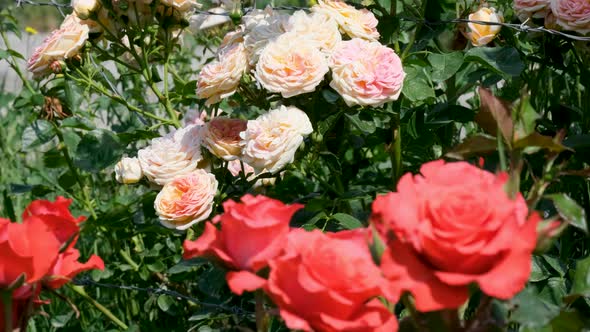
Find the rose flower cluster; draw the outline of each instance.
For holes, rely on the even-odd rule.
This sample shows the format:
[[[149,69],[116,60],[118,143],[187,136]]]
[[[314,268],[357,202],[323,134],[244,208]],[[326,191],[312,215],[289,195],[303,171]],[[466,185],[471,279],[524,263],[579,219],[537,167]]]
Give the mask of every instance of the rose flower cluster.
[[[324,81],[327,74],[331,73],[330,86],[342,96],[347,105],[378,106],[398,98],[401,92],[405,75],[400,58],[394,51],[378,42],[377,19],[371,12],[365,9],[360,10],[341,1],[321,0],[311,8],[311,13],[300,10],[291,15],[278,13],[269,8],[265,10],[254,10],[243,17],[242,24],[234,31],[226,35],[213,61],[204,66],[199,75],[197,85],[197,95],[209,104],[213,104],[235,93],[240,85],[243,76],[251,74],[257,84],[269,92],[280,94],[284,99],[315,91]]]
[[[504,190],[508,177],[505,173],[496,175],[464,162],[447,163],[441,160],[424,164],[418,175],[406,174],[399,182],[398,191],[379,196],[374,202],[370,223],[386,246],[379,265],[374,262],[369,249],[372,240],[371,227],[337,232],[307,231],[289,227],[292,215],[304,206],[298,204],[286,205],[269,197],[245,195],[240,202],[227,201],[223,204],[224,212],[206,224],[203,234],[196,240],[184,242],[184,258],[207,257],[227,267],[226,280],[232,292],[240,295],[247,291],[262,290],[278,308],[280,315],[290,329],[309,331],[397,331],[396,317],[382,302],[396,303],[404,293],[411,294],[417,311],[424,312],[458,308],[466,302],[472,285],[477,285],[484,294],[500,299],[509,299],[524,288],[531,270],[531,256],[536,246],[540,218],[536,212],[529,212],[521,193],[512,198]]]
[[[59,29],[52,32],[34,51],[28,62],[28,70],[33,73],[34,77],[41,78],[50,74],[61,72],[65,62],[72,60],[80,61],[82,52],[87,41],[91,40],[96,41],[103,39],[116,42],[128,49],[122,57],[126,62],[134,62],[134,55],[129,53],[141,54],[141,49],[135,45],[131,50],[129,34],[135,29],[152,25],[158,25],[159,29],[156,37],[160,39],[170,39],[177,40],[187,17],[199,4],[194,0],[72,0],[73,13],[65,17]]]
[[[195,224],[208,218],[212,211],[214,200],[218,187],[218,182],[214,175],[210,173],[208,155],[226,162],[231,175],[238,177],[242,171],[251,181],[254,176],[263,173],[276,174],[294,160],[296,152],[307,135],[311,134],[313,130],[310,120],[304,112],[295,107],[281,106],[249,121],[221,116],[214,117],[208,122],[191,123],[165,136],[153,139],[148,146],[138,151],[136,158],[123,158],[115,167],[115,176],[120,183],[136,183],[144,177],[150,182],[161,189],[155,200],[155,209],[162,224],[169,228],[185,230]],[[265,185],[273,182],[266,178],[267,182],[260,180],[254,185]]]
[[[574,31],[584,35],[590,33],[590,2],[586,0],[514,0],[514,9],[518,16],[523,22],[532,19],[544,19],[545,26],[552,29],[560,29]]]
[[[22,223],[12,222],[7,219],[0,218],[0,292],[10,292],[12,299],[12,322],[14,328],[24,327],[35,305],[40,305],[44,303],[39,297],[43,289],[58,289],[67,283],[75,276],[81,272],[93,269],[104,269],[104,263],[100,257],[92,255],[86,263],[79,262],[80,254],[78,250],[74,248],[79,235],[79,223],[83,221],[84,217],[74,218],[69,210],[70,200],[59,196],[54,202],[43,200],[34,201],[26,208],[22,216]],[[0,315],[0,330],[5,327],[4,315]],[[5,313],[4,305],[0,301],[0,312]]]

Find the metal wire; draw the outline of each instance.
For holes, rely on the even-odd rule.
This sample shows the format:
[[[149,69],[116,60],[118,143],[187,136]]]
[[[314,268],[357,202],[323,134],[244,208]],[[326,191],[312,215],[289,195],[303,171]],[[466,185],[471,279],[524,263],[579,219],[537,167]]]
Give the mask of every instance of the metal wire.
[[[590,41],[590,37],[586,37],[563,32],[558,30],[550,29],[540,26],[533,26],[527,25],[528,20],[520,24],[509,23],[491,22],[463,19],[459,19],[436,21],[430,21],[422,19],[400,16],[399,19],[403,21],[421,23],[428,26],[429,25],[460,24],[473,23],[483,25],[492,25],[501,26],[527,33],[532,32],[536,32],[547,33],[579,41]],[[52,0],[49,2],[42,2],[31,0],[15,0],[18,7],[24,4],[31,5],[54,6],[61,10],[61,8],[70,8],[71,4],[61,4],[56,2],[56,0]],[[195,10],[195,13],[205,15],[230,16],[230,12],[214,12],[206,10]],[[308,10],[309,8],[290,6],[278,6],[276,7],[272,7],[273,10],[287,10],[291,11],[298,10]],[[244,9],[244,14],[246,14],[253,10],[252,6]]]

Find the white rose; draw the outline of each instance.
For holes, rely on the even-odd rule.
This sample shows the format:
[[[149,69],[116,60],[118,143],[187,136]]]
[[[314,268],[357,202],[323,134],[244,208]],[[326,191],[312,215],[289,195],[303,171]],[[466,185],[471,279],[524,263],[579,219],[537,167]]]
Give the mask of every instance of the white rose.
[[[315,46],[313,42],[309,42],[306,36],[300,36],[295,32],[291,32],[282,35],[276,40],[270,43],[263,51],[257,64],[254,75],[258,82],[266,89],[271,92],[281,93],[284,98],[288,98],[297,95],[314,91],[319,84],[323,81],[325,75],[329,70],[327,59],[325,55]]]
[[[289,29],[289,15],[273,14],[257,22],[257,25],[246,25],[246,33],[244,37],[244,43],[247,50],[250,65],[254,65],[258,60],[261,53],[270,42],[275,40]]]
[[[264,10],[258,9],[254,9],[250,11],[242,17],[242,22],[247,32],[251,31],[255,27],[261,24],[265,24],[262,22],[268,20],[271,16],[280,15],[274,11],[269,4]],[[265,23],[268,24],[268,21]]]
[[[243,43],[237,43],[224,48],[223,52],[218,55],[217,59],[209,63],[203,67],[199,75],[197,83],[197,88],[196,92],[198,97],[207,99],[206,104],[209,105],[220,102],[222,98],[226,98],[234,94],[240,82],[242,76],[248,68],[248,63],[247,54]]]
[[[304,11],[301,10],[294,13],[289,20],[289,32],[294,32],[300,36],[304,35],[318,47],[323,51],[331,52],[337,44],[341,41],[342,37],[339,31],[337,22],[329,16],[324,13],[315,12],[309,15]]]
[[[100,5],[100,3],[96,0],[72,0],[71,5],[72,6],[74,11],[80,18],[85,19],[93,12],[97,10]]]
[[[55,62],[71,58],[79,54],[85,43],[88,40],[89,28],[86,24],[82,24],[78,18],[74,15],[68,15],[58,30],[53,31],[43,42],[40,46],[35,49],[27,64],[27,69],[37,77],[46,75],[52,73],[51,65]]]
[[[303,137],[310,134],[313,131],[311,123],[304,112],[295,107],[289,107],[281,106],[280,108],[270,111],[254,120],[248,121],[247,129],[240,134],[242,141],[242,160],[254,168],[257,173],[267,171],[274,174],[281,170],[289,163],[293,162],[295,153],[303,141]]]
[[[211,214],[215,195],[217,191],[218,183],[214,175],[207,172],[201,168],[173,180],[165,185],[157,196],[154,203],[154,207],[162,225],[166,227],[181,230],[186,230],[196,223],[205,220]]]
[[[162,186],[176,178],[194,171],[202,157],[200,147],[200,126],[193,125],[178,130],[163,137],[153,139],[149,146],[138,151],[138,159],[145,176],[152,182]]]
[[[127,184],[138,183],[143,176],[143,174],[139,160],[136,158],[125,157],[115,165],[115,173],[116,181],[120,183]]]
[[[373,41],[378,40],[380,36],[377,27],[378,21],[372,12],[365,9],[358,10],[354,7],[347,4],[343,1],[337,0],[318,0],[318,4],[310,8],[314,12],[323,13],[333,18],[338,24],[341,31],[345,33],[351,38],[361,38]]]

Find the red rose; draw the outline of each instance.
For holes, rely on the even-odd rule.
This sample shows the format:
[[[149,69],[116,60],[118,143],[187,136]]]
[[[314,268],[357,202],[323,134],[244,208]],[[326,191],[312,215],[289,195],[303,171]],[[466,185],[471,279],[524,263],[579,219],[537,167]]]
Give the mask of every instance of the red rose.
[[[55,289],[59,288],[70,281],[76,275],[84,271],[95,269],[104,270],[104,263],[102,259],[96,255],[92,255],[86,263],[80,263],[78,260],[80,255],[78,250],[73,248],[69,248],[59,255],[57,260],[48,275],[44,280],[44,285],[50,288]]]
[[[527,219],[528,209],[522,196],[518,194],[515,199],[510,199],[504,189],[507,179],[507,174],[495,175],[464,162],[449,163],[435,161],[422,165],[420,175],[406,174],[399,180],[397,192],[378,197],[373,204],[372,222],[387,241],[388,248],[382,258],[382,270],[394,285],[412,293],[418,310],[429,311],[458,307],[469,298],[469,283],[477,283],[483,292],[493,297],[504,299],[511,298],[525,286],[531,270],[531,256],[536,244],[536,229],[539,218],[535,213]]]
[[[22,275],[25,274],[25,282],[30,283],[38,281],[50,270],[58,255],[61,243],[56,238],[51,229],[46,225],[44,221],[36,217],[30,217],[23,221],[23,223],[14,223],[9,220],[0,218],[0,288],[7,287],[15,281]]]
[[[69,207],[72,202],[72,200],[60,196],[53,202],[46,200],[37,200],[30,203],[23,213],[22,219],[25,220],[29,217],[34,216],[44,220],[53,231],[60,241],[64,243],[71,239],[71,237],[79,231],[79,223],[85,220],[84,215],[76,218],[70,212]]]
[[[269,260],[279,254],[284,245],[285,239],[289,231],[289,223],[293,214],[303,206],[299,204],[286,205],[279,201],[263,196],[244,195],[239,203],[231,200],[223,203],[224,213],[214,218],[213,223],[221,223],[221,232],[211,223],[206,223],[204,233],[195,241],[184,241],[184,258],[189,259],[196,256],[214,256],[230,268],[239,271],[235,272],[229,272],[226,277],[230,288],[234,293],[240,294],[245,290],[251,291],[261,287],[264,283],[264,279],[258,277],[253,273],[267,266]]]
[[[278,305],[281,315],[290,329],[310,331],[356,331],[360,332],[379,331],[397,331],[397,322],[395,318],[376,297],[382,294],[381,288],[383,281],[379,268],[374,264],[366,240],[367,236],[366,229],[325,234],[318,230],[311,232],[298,229],[291,231],[286,241],[284,254],[270,262],[270,275],[265,289],[270,298]]]

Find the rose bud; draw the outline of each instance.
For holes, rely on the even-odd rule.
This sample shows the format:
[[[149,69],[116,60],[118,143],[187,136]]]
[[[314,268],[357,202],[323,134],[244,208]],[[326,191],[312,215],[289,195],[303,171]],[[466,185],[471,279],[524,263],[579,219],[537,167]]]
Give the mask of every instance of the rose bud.
[[[135,158],[131,158],[125,157],[115,165],[115,174],[117,182],[125,184],[131,184],[139,182],[143,175],[142,169],[138,159],[134,157]]]
[[[488,25],[472,23],[467,23],[470,30],[468,36],[474,46],[482,46],[487,44],[492,41],[501,30],[501,25]],[[501,13],[496,12],[495,8],[482,7],[476,12],[469,15],[469,21],[478,21],[496,23],[503,23],[504,19]]]

